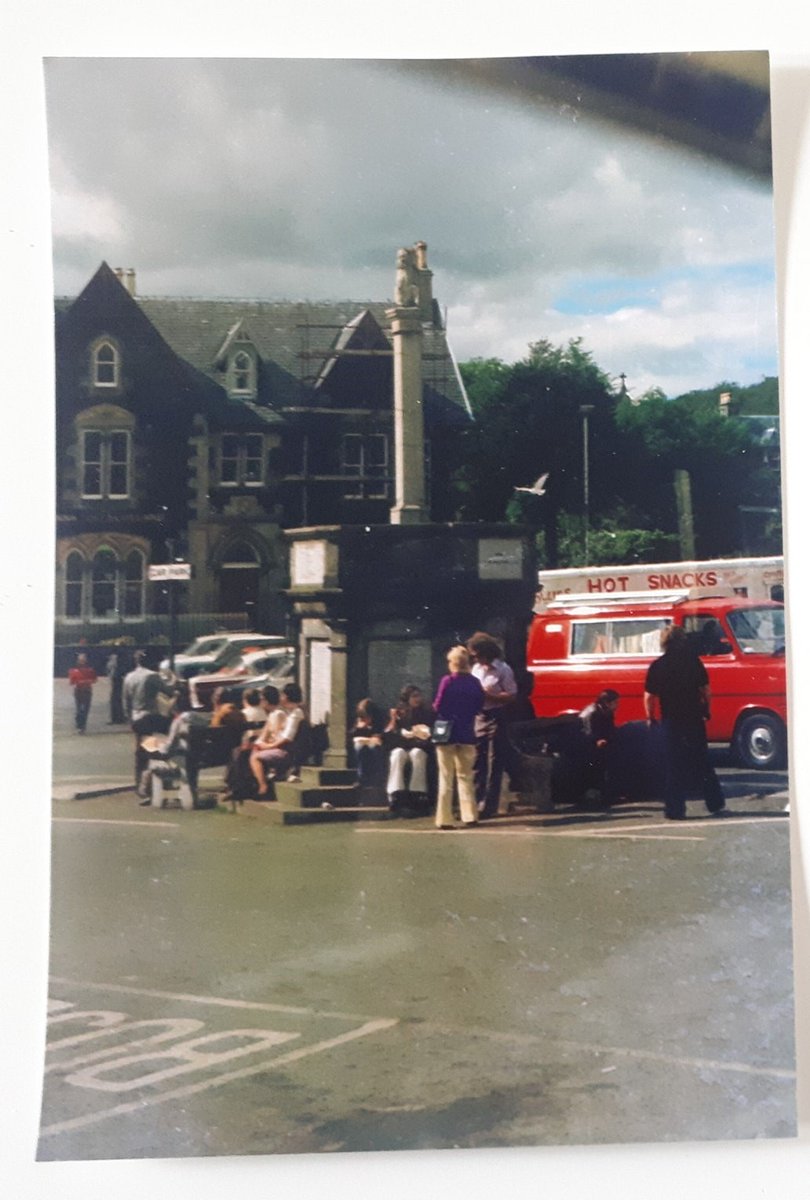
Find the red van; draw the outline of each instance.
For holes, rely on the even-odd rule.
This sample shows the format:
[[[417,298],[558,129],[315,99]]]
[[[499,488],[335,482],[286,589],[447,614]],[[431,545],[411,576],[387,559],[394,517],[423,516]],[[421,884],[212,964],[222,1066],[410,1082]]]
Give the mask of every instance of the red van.
[[[580,712],[603,688],[613,688],[620,694],[619,723],[644,718],[643,699],[644,683],[649,662],[660,654],[660,630],[670,622],[684,627],[708,670],[712,700],[707,731],[710,742],[729,742],[742,764],[762,770],[783,767],[787,759],[787,721],[784,606],[776,601],[748,600],[737,596],[692,598],[688,592],[658,592],[615,596],[571,595],[559,598],[534,617],[527,642],[527,668],[535,675],[531,700],[538,718]]]

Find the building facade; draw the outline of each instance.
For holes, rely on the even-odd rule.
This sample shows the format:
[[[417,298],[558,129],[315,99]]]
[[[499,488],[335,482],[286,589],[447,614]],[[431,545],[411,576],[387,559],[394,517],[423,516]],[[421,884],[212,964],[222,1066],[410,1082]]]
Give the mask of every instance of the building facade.
[[[283,631],[289,571],[285,529],[318,525],[376,525],[390,523],[394,495],[393,356],[389,309],[385,302],[301,303],[139,297],[133,271],[114,270],[103,263],[78,297],[56,303],[57,548],[56,632],[60,641],[101,641],[127,633],[141,641],[151,618],[167,609],[166,585],[149,581],[149,566],[174,560],[191,563],[191,578],[176,597],[181,612],[200,615],[201,626],[232,623],[269,631]],[[421,389],[428,514],[431,520],[447,520],[454,444],[472,417],[432,291],[422,243],[413,274],[421,340]]]

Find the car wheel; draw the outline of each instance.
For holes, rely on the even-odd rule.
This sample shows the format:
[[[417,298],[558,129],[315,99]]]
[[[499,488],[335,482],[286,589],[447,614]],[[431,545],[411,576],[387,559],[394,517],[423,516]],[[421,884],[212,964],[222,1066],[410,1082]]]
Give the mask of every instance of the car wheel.
[[[768,713],[757,713],[744,718],[738,727],[735,738],[735,748],[738,756],[745,766],[758,770],[779,769],[784,767],[786,759],[786,739],[784,727],[780,719]]]

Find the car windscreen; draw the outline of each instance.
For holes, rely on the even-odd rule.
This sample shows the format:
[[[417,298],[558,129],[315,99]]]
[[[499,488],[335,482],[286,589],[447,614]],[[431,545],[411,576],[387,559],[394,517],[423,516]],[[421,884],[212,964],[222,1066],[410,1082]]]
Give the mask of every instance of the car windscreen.
[[[215,655],[226,643],[226,638],[220,637],[205,636],[196,639],[183,651],[183,655],[189,657],[194,657],[204,655]]]
[[[757,654],[770,655],[783,654],[785,650],[785,632],[784,609],[767,607],[749,607],[730,611],[727,615],[726,620],[743,654]]]

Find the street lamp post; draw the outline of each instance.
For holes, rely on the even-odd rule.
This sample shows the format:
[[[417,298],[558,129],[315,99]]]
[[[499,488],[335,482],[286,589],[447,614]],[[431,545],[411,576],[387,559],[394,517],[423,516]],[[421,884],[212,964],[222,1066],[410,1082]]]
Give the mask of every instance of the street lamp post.
[[[595,405],[580,405],[579,411],[582,417],[583,427],[583,516],[584,538],[584,565],[589,565],[589,517],[590,501],[589,478],[589,416],[594,410]]]

